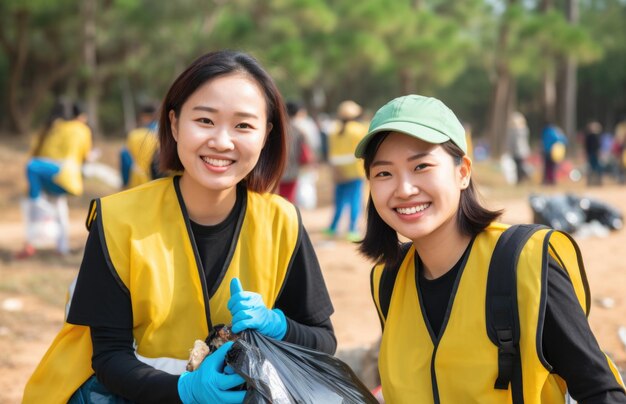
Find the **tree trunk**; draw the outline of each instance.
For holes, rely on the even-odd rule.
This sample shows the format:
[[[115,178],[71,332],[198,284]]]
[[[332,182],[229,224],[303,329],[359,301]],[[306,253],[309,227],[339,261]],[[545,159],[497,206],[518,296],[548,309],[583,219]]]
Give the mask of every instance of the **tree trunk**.
[[[86,98],[88,121],[95,134],[99,133],[99,121],[98,117],[100,84],[98,75],[96,39],[96,0],[84,0],[82,3],[82,10],[84,23],[83,28],[84,41],[83,42],[83,52],[85,65],[87,73],[87,79]]]
[[[133,97],[132,90],[129,83],[128,77],[122,77],[120,81],[122,100],[124,123],[124,127],[125,133],[129,132],[137,126],[137,116],[134,103]]]
[[[565,61],[562,93],[560,97],[561,101],[561,120],[565,134],[566,134],[571,142],[576,138],[577,125],[576,119],[577,117],[576,105],[577,99],[577,62],[575,58],[570,56]]]
[[[542,90],[543,95],[542,99],[543,107],[543,119],[547,122],[556,123],[556,86],[554,70],[553,68],[546,68],[543,74],[543,86]]]
[[[570,146],[575,144],[577,124],[576,120],[577,116],[576,106],[577,102],[577,61],[573,56],[568,56],[565,61],[563,81],[562,92],[560,96],[561,104],[561,110],[560,117],[563,124],[563,128],[570,141]],[[568,20],[572,25],[577,24],[578,20],[578,2],[575,0],[566,0],[567,8],[566,12]]]
[[[506,127],[508,116],[512,102],[512,97],[514,93],[512,89],[514,82],[511,75],[506,57],[506,50],[508,45],[509,29],[507,22],[503,19],[500,26],[497,47],[496,51],[495,82],[489,115],[488,138],[490,142],[492,157],[499,157],[503,150],[504,138],[506,131]],[[517,0],[509,0],[509,5],[515,4]]]
[[[557,94],[555,76],[555,70],[553,65],[546,67],[543,73],[542,82],[542,92],[543,122],[556,123],[556,112]],[[546,13],[553,8],[553,0],[541,0],[539,4],[539,9],[541,13]],[[545,53],[544,58],[549,61],[553,56]]]
[[[491,150],[491,157],[497,157],[503,153],[504,137],[506,132],[506,128],[511,102],[512,87],[513,81],[508,69],[501,69],[498,75],[494,90],[491,107],[489,130],[489,135]]]
[[[2,43],[9,60],[9,75],[7,96],[11,129],[19,134],[23,134],[27,132],[29,128],[29,124],[27,118],[23,113],[20,103],[20,85],[22,80],[24,68],[26,64],[29,49],[28,42],[28,37],[30,14],[23,10],[21,10],[15,13],[14,18],[16,25],[15,44],[11,45],[5,37],[2,38]]]

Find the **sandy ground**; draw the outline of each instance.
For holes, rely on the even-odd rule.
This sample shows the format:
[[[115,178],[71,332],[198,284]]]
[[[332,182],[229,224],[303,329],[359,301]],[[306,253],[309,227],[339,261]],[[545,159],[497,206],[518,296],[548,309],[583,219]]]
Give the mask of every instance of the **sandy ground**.
[[[65,290],[77,272],[86,235],[83,225],[88,199],[113,191],[101,184],[87,184],[87,196],[70,201],[72,225],[71,238],[72,253],[68,256],[60,257],[48,252],[26,261],[15,261],[11,257],[20,247],[25,237],[18,203],[26,187],[22,169],[26,160],[24,144],[3,138],[0,147],[0,403],[17,403],[21,401],[24,385],[62,324]],[[314,243],[336,311],[332,318],[336,331],[339,347],[338,354],[358,370],[361,366],[360,357],[380,337],[380,326],[370,297],[369,276],[371,264],[357,254],[354,245],[341,239],[329,240],[322,233],[333,212],[329,205],[330,185],[324,180],[323,169],[319,185],[319,208],[302,211],[303,219]],[[618,328],[626,325],[626,270],[624,248],[626,244],[626,231],[619,231],[603,236],[577,237],[582,251],[593,296],[590,323],[603,349],[623,366],[626,362],[626,347],[618,337]],[[521,190],[495,183],[482,191],[491,207],[506,209],[503,221],[510,223],[530,222],[532,217],[527,201],[527,192],[546,192],[536,185]],[[580,183],[567,185],[578,192],[584,193],[626,210],[626,187],[608,183],[603,188],[586,189]],[[103,145],[103,160],[114,164],[117,143]]]

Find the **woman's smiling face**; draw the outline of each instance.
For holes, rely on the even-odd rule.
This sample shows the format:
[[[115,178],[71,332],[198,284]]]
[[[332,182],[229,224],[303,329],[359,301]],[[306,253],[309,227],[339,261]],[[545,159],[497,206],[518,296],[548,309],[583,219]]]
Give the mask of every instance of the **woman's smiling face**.
[[[461,191],[469,185],[470,161],[464,157],[459,164],[438,144],[432,144],[402,133],[392,132],[381,143],[369,168],[370,191],[375,208],[382,219],[401,235],[414,241],[440,230],[447,229],[457,231],[456,217],[459,205]]]
[[[184,169],[183,177],[186,183],[195,184],[207,190],[219,192],[230,190],[250,173],[256,164],[271,128],[267,115],[267,104],[262,90],[255,80],[242,73],[234,73],[215,78],[203,84],[185,101],[178,117],[170,110],[171,129],[177,144],[177,150]]]

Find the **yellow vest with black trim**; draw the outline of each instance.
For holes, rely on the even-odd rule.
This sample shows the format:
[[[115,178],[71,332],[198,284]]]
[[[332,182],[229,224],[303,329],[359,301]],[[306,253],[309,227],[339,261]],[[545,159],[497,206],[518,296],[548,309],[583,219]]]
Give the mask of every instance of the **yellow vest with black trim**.
[[[212,324],[231,323],[231,316],[226,303],[230,297],[229,285],[232,278],[239,277],[245,289],[261,294],[268,307],[273,307],[285,280],[292,258],[300,239],[300,219],[295,207],[276,195],[247,192],[243,215],[234,249],[223,278],[214,294],[208,298],[202,269],[179,195],[174,186],[175,178],[163,178],[102,199],[93,203],[87,222],[98,220],[112,268],[130,294],[133,313],[133,332],[138,359],[155,367],[176,374],[182,372],[189,356],[189,351],[196,339],[205,339],[209,331],[208,315]],[[92,346],[88,327],[66,323],[26,385],[23,403],[65,403],[82,383],[94,373],[91,367]]]
[[[499,237],[508,226],[494,222],[476,237],[453,295],[453,302],[438,343],[430,336],[415,282],[415,247],[411,246],[398,270],[386,318],[384,318],[379,301],[379,287],[384,265],[375,266],[372,273],[372,294],[384,327],[379,356],[379,368],[385,401],[395,403],[512,403],[511,389],[499,390],[493,387],[498,374],[498,351],[487,335],[485,308],[487,279],[490,260]],[[524,403],[563,403],[566,390],[565,382],[556,375],[550,373],[550,366],[544,358],[541,349],[541,336],[537,329],[545,312],[545,302],[540,299],[545,288],[547,264],[544,260],[544,239],[549,229],[538,230],[528,241],[519,256],[517,271],[517,293],[520,330],[520,348]],[[581,306],[587,311],[589,298],[585,282],[584,271],[577,247],[565,233],[554,232],[549,239],[549,252],[568,273]],[[611,361],[606,358],[619,383],[623,383]]]
[[[85,124],[76,120],[65,121],[61,119],[57,119],[53,124],[43,143],[38,155],[33,157],[50,159],[58,163],[60,167],[60,171],[53,177],[53,181],[72,195],[81,195],[83,191],[82,165],[92,148],[92,137],[90,128]]]
[[[129,183],[129,188],[137,186],[152,180],[151,171],[152,162],[158,146],[157,134],[146,127],[142,127],[130,131],[127,137],[126,146],[132,158],[133,162],[130,174]]]

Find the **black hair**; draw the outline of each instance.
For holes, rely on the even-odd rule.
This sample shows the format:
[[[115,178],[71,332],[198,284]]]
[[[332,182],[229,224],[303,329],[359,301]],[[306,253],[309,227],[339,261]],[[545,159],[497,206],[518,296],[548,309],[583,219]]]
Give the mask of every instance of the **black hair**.
[[[286,102],[286,107],[287,113],[290,118],[293,118],[303,107],[302,103],[295,101],[291,100]]]
[[[73,102],[71,105],[71,112],[69,120],[70,119],[74,119],[85,113],[86,113],[85,106],[81,103],[77,102]]]
[[[372,198],[370,193],[367,205],[366,233],[358,248],[360,253],[378,263],[384,263],[390,265],[397,265],[400,258],[400,243],[396,231],[383,220],[375,209]],[[459,229],[463,234],[474,236],[482,231],[502,214],[502,210],[494,211],[487,209],[480,204],[478,192],[471,177],[468,186],[461,192],[456,221]],[[364,166],[367,178],[370,178],[370,168],[377,151],[390,132],[381,132],[369,141],[364,154]],[[465,153],[450,140],[440,145],[454,160],[455,164],[460,164]]]
[[[150,115],[154,115],[157,111],[157,106],[153,103],[145,103],[140,106],[139,110],[140,114]]]

